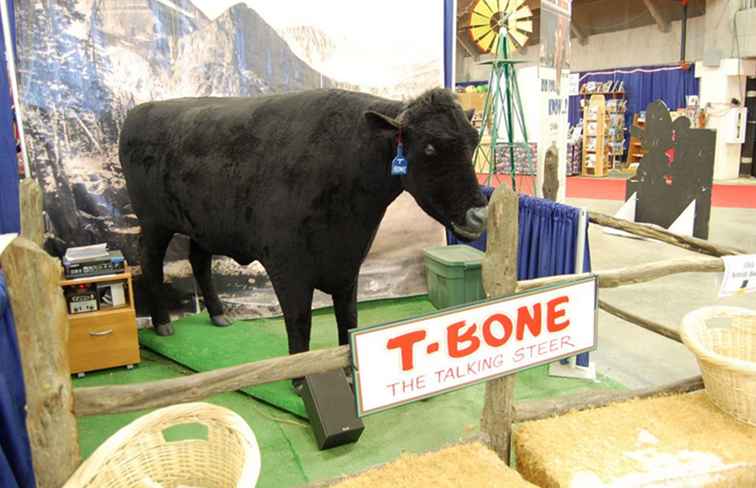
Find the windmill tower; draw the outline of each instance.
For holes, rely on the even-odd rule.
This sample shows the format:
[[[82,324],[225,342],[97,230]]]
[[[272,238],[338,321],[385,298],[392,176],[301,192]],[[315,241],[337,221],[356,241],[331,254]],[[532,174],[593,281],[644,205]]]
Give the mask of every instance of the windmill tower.
[[[491,66],[488,95],[485,101],[480,131],[480,143],[475,152],[476,171],[488,173],[486,184],[490,185],[493,178],[501,168],[497,168],[497,162],[502,150],[508,151],[510,164],[506,171],[511,175],[513,190],[516,190],[515,165],[515,144],[522,144],[530,158],[534,157],[529,143],[520,94],[515,71],[515,64],[520,63],[509,58],[510,54],[524,47],[533,29],[532,10],[525,4],[526,0],[478,0],[471,12],[469,23],[465,28],[476,45],[485,52],[494,53],[494,59],[480,63]],[[524,141],[520,143],[515,143],[515,124],[518,124]],[[501,149],[496,146],[502,142],[507,143],[506,149]]]

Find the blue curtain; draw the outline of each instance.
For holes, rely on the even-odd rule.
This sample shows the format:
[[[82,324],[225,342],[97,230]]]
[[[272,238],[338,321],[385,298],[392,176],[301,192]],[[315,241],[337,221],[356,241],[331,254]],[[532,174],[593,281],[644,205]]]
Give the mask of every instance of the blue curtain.
[[[19,181],[16,152],[16,143],[12,123],[13,118],[12,109],[12,101],[7,70],[6,49],[3,36],[0,31],[0,85],[0,234],[12,232],[19,232],[20,225],[19,214],[19,193],[18,185]],[[11,27],[11,37],[14,42],[13,47],[15,51],[15,23],[13,12],[13,0],[1,0],[7,2],[9,15],[9,23]]]
[[[6,288],[5,277],[0,271],[0,488],[33,488],[35,483],[26,423],[25,407],[26,403],[25,391],[15,327]]]
[[[619,80],[624,82],[625,97],[628,101],[627,111],[625,115],[625,127],[631,128],[633,114],[646,110],[648,104],[659,99],[663,100],[671,110],[686,106],[686,96],[699,95],[699,81],[695,76],[693,65],[686,69],[674,64],[674,66],[637,67],[612,70],[579,73],[580,77],[580,86],[590,81],[599,82],[605,82],[611,80]],[[570,126],[576,125],[582,118],[580,103],[581,96],[570,96],[568,117]],[[626,134],[626,146],[629,141],[629,134]]]
[[[579,218],[579,209],[550,201],[520,194],[519,202],[518,281],[556,275],[575,273],[576,262],[577,230]],[[464,243],[482,251],[486,251],[487,235],[485,231],[477,241]],[[586,228],[586,241],[583,272],[591,272],[590,249]],[[447,245],[462,244],[454,235],[448,227],[446,231]],[[494,187],[480,187],[487,200],[493,195]]]
[[[444,0],[444,84],[445,88],[453,88],[453,75],[452,71],[453,67],[454,45],[456,34],[454,30],[454,17],[456,13],[454,9],[455,2],[452,0]]]
[[[571,274],[576,272],[577,233],[579,220],[579,209],[547,200],[520,194],[519,209],[518,276],[518,281],[565,274]],[[586,228],[586,241],[583,272],[591,272],[590,253]]]
[[[518,280],[526,280],[556,275],[576,273],[577,232],[580,212],[577,208],[521,194],[519,198],[518,267],[517,274]],[[587,228],[586,228],[583,272],[591,272],[590,249]],[[479,240],[468,244],[484,252],[486,248],[486,234],[484,233]],[[589,360],[588,352],[577,355],[577,365],[588,366]],[[447,228],[447,244],[460,243]],[[492,188],[483,186],[482,190],[488,199],[493,192]]]

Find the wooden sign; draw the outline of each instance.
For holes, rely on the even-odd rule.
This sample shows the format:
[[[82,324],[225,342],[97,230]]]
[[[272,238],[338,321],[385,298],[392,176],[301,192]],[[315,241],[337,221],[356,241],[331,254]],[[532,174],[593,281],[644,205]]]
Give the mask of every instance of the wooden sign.
[[[595,276],[560,286],[535,290],[501,299],[490,300],[407,321],[352,330],[350,334],[358,415],[362,416],[546,363],[596,348],[597,282]]]

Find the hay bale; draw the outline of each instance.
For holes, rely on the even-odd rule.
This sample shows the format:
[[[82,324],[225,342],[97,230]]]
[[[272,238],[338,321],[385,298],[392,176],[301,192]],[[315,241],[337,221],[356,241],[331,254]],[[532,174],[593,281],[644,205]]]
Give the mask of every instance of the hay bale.
[[[507,466],[493,452],[479,443],[473,443],[454,446],[436,452],[424,454],[404,454],[397,460],[336,484],[333,488],[467,488],[471,487],[492,488],[500,487],[505,488],[534,488],[533,485],[523,480],[518,473]]]
[[[713,405],[703,392],[630,401],[592,410],[571,413],[563,416],[523,424],[516,430],[514,443],[518,470],[524,478],[542,487],[597,487],[601,486],[634,487],[664,486],[727,487],[756,486],[756,428],[736,421]]]

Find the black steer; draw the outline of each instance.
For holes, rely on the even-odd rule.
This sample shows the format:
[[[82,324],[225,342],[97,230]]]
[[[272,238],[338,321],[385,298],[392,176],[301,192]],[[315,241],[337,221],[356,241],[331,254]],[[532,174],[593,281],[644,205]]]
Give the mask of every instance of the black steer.
[[[133,207],[141,222],[142,271],[150,301],[152,319],[159,335],[173,334],[163,295],[163,258],[174,232],[191,238],[190,262],[214,325],[229,325],[211,279],[211,254],[227,255],[244,265],[259,259],[270,277],[285,317],[290,354],[309,350],[312,292],[316,288],[332,295],[338,327],[339,345],[348,343],[348,330],[357,325],[356,298],[358,273],[389,204],[406,189],[425,212],[466,240],[476,239],[485,228],[487,202],[480,191],[471,160],[479,136],[450,92],[435,88],[407,103],[341,90],[320,90],[251,98],[189,98],[147,103],[130,110],[121,133],[119,154]],[[400,136],[409,163],[407,176],[391,176],[390,168]]]

